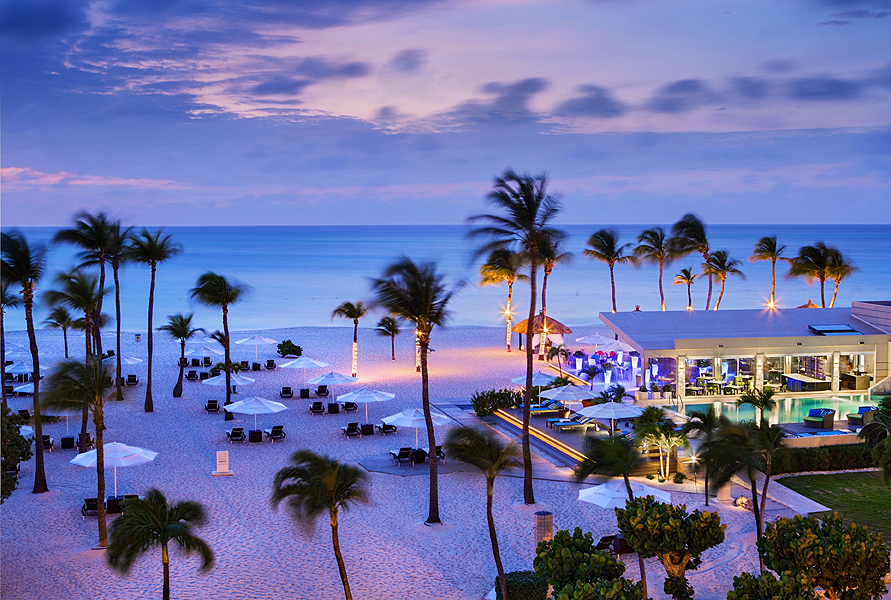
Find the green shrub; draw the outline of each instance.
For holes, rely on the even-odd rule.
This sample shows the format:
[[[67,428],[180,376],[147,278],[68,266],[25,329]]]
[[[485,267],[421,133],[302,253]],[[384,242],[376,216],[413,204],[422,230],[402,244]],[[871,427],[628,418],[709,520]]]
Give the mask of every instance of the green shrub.
[[[300,346],[294,345],[290,339],[283,341],[277,345],[277,350],[278,354],[282,357],[291,356],[296,356],[298,357],[302,355],[302,349]]]
[[[523,394],[517,391],[506,389],[475,392],[471,398],[471,403],[476,413],[480,417],[489,416],[499,409],[514,408],[518,406],[523,400]]]
[[[870,450],[866,444],[852,444],[848,445],[825,446],[817,448],[787,448],[784,460],[780,453],[775,453],[772,470],[774,474],[795,473],[813,471],[827,471],[865,468],[874,467],[874,462]]]
[[[597,580],[592,582],[578,581],[571,585],[566,585],[555,597],[559,600],[643,600],[643,594],[641,585],[624,578],[619,578],[611,580]]]
[[[728,591],[726,600],[817,600],[817,594],[806,575],[802,574],[793,575],[791,571],[787,571],[777,580],[772,573],[768,572],[756,577],[746,572],[742,573],[733,579],[733,590]]]
[[[651,473],[645,475],[648,480],[655,480],[656,477],[655,474]]]
[[[534,571],[556,590],[562,590],[567,586],[573,586],[577,582],[591,582],[602,579],[617,579],[625,572],[625,565],[607,553],[595,550],[596,543],[591,532],[583,533],[579,527],[571,534],[566,530],[560,530],[556,532],[553,539],[539,543],[533,565]]]
[[[0,503],[8,497],[16,487],[18,482],[18,464],[32,457],[31,445],[33,440],[20,435],[20,427],[24,424],[25,420],[11,413],[8,408],[4,408],[0,418],[3,432],[0,436],[2,440],[2,459],[0,463],[2,478],[0,482]]]
[[[546,600],[548,592],[548,583],[533,571],[512,571],[505,574],[509,598],[511,600]],[[495,583],[496,596],[497,600],[503,600],[502,592],[500,583],[496,575]]]
[[[673,482],[677,484],[681,484],[686,478],[684,474],[679,472],[674,474],[673,478]]]

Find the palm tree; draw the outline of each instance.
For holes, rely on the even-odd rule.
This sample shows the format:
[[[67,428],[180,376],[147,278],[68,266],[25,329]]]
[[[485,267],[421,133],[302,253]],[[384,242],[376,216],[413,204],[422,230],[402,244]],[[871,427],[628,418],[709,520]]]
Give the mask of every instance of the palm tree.
[[[609,401],[616,403],[621,403],[626,398],[633,399],[636,397],[628,392],[625,387],[619,384],[615,384],[606,390],[609,395]]]
[[[633,439],[626,437],[611,436],[606,438],[591,438],[588,443],[589,447],[585,453],[585,459],[575,468],[575,478],[577,482],[581,482],[591,475],[602,475],[612,478],[621,476],[624,480],[629,499],[634,500],[629,475],[640,462],[640,455]],[[644,559],[638,553],[642,589],[644,598],[648,598]]]
[[[375,296],[375,303],[394,315],[398,316],[415,325],[420,355],[422,382],[422,406],[426,423],[429,448],[433,450],[436,446],[429,396],[428,350],[433,327],[443,328],[449,316],[448,305],[456,291],[449,289],[434,263],[417,264],[407,257],[402,257],[386,269],[381,278],[372,281],[371,286]],[[431,452],[429,460],[430,477],[429,484],[429,510],[427,523],[440,523],[438,496],[438,463],[435,451]]]
[[[87,274],[80,271],[76,271],[69,273],[59,273],[55,279],[56,289],[46,291],[43,296],[45,302],[52,306],[64,305],[84,313],[83,324],[85,343],[85,360],[89,360],[93,355],[92,348],[94,339],[91,334],[96,329],[92,326],[96,318],[98,302],[104,291],[98,287],[98,281],[95,275]],[[79,452],[86,452],[86,438],[89,406],[82,404],[81,441]],[[74,320],[72,328],[77,329],[79,320]]]
[[[663,286],[663,274],[664,266],[670,264],[671,260],[670,248],[667,240],[665,230],[661,227],[655,227],[643,231],[638,237],[638,243],[633,252],[635,257],[641,262],[659,265],[659,276],[658,283],[660,295],[661,307],[661,311],[665,311],[665,302]]]
[[[463,426],[449,430],[444,447],[449,456],[459,462],[477,467],[486,477],[487,520],[494,559],[504,600],[508,600],[508,590],[503,565],[501,560],[493,514],[493,496],[495,479],[504,470],[522,464],[518,461],[519,453],[516,443],[503,444],[489,428],[482,432],[471,427]]]
[[[676,275],[672,285],[677,285],[684,284],[687,286],[688,296],[688,300],[687,311],[693,311],[692,301],[691,288],[697,277],[697,274],[692,273],[692,267],[681,269],[679,273]]]
[[[784,446],[783,441],[788,435],[785,429],[777,425],[771,425],[763,419],[757,427],[757,448],[760,454],[764,469],[765,480],[761,492],[761,505],[760,510],[762,517],[762,534],[764,526],[764,518],[766,514],[766,504],[769,484],[771,480],[772,468],[775,459],[785,460],[789,450]]]
[[[553,240],[549,238],[545,238],[546,242],[540,249],[540,261],[543,268],[542,291],[542,319],[543,327],[546,327],[546,318],[547,307],[546,303],[547,295],[547,283],[549,275],[558,264],[567,264],[572,261],[573,255],[571,252],[561,252],[562,235]],[[540,360],[544,358],[547,339],[547,334],[543,331],[540,338],[539,355]]]
[[[122,228],[121,221],[114,221],[109,224],[109,243],[106,253],[106,260],[112,268],[115,291],[116,350],[116,399],[120,401],[124,399],[122,391],[123,380],[122,375],[121,340],[121,315],[119,271],[122,265],[129,260],[130,254],[129,240],[132,232],[132,227]]]
[[[703,275],[708,277],[708,275],[721,281],[721,286],[719,294],[714,310],[718,310],[723,296],[726,280],[728,276],[735,275],[745,280],[746,278],[743,272],[738,269],[740,261],[729,258],[726,251],[720,250],[711,254],[709,258],[708,263],[703,269]]]
[[[243,298],[251,290],[249,286],[233,280],[228,280],[225,276],[210,272],[206,272],[198,278],[196,287],[190,291],[191,297],[206,306],[222,308],[224,359],[225,363],[226,393],[225,405],[231,404],[231,376],[230,339],[228,321],[228,307]],[[227,410],[225,420],[230,420],[234,418]]]
[[[615,292],[614,269],[615,264],[627,263],[635,264],[634,256],[625,254],[627,250],[632,249],[632,244],[619,245],[619,236],[615,230],[603,229],[594,233],[588,240],[588,247],[584,251],[585,255],[605,263],[609,266],[612,292],[612,313],[617,311]]]
[[[110,399],[112,386],[110,367],[103,364],[100,356],[86,358],[83,362],[73,359],[67,359],[56,365],[47,377],[47,388],[42,401],[45,406],[62,410],[74,410],[79,409],[92,412],[95,431],[95,440],[97,479],[97,498],[105,499],[105,471],[103,438],[104,432],[104,404]],[[102,548],[108,546],[108,539],[106,527],[106,514],[103,502],[98,502],[98,524],[99,544]],[[85,435],[85,431],[82,435],[82,442]]]
[[[709,263],[711,253],[704,223],[695,215],[688,213],[672,226],[672,237],[669,241],[670,253],[673,259],[681,258],[695,252],[702,256],[704,270],[708,278],[709,285],[706,306],[706,310],[709,310],[712,293],[712,280]]]
[[[771,292],[768,307],[773,309],[776,305],[775,295],[776,267],[777,262],[781,260],[789,262],[789,259],[781,256],[786,247],[785,245],[778,245],[777,236],[764,236],[755,244],[752,255],[749,258],[749,262],[754,263],[754,262],[767,260],[771,261]]]
[[[4,282],[20,285],[32,360],[32,371],[35,375],[33,383],[33,410],[35,439],[42,439],[42,423],[39,399],[39,357],[33,319],[33,304],[35,287],[43,275],[46,265],[46,248],[42,245],[30,245],[21,231],[15,230],[0,234],[0,250],[2,250],[2,269],[0,273]],[[35,457],[35,476],[33,493],[43,493],[48,491],[46,479],[42,444],[36,444]]]
[[[798,255],[790,260],[790,269],[785,278],[803,277],[809,284],[816,280],[820,282],[821,306],[825,309],[825,280],[830,277],[830,256],[833,251],[822,242],[818,242],[812,246],[804,246],[799,249]]]
[[[183,375],[185,363],[185,342],[199,333],[204,333],[205,329],[192,327],[192,323],[193,313],[186,316],[180,313],[172,315],[168,316],[168,324],[158,328],[158,331],[163,331],[168,333],[171,338],[181,341],[181,357],[179,362],[180,366],[178,379],[173,391],[173,396],[178,399],[182,394]]]
[[[529,434],[534,349],[530,343],[534,335],[533,326],[536,309],[537,292],[536,281],[540,248],[549,241],[553,243],[566,235],[551,226],[551,222],[556,218],[562,207],[558,199],[547,193],[547,178],[544,174],[534,177],[527,174],[521,176],[509,169],[495,180],[493,188],[487,197],[488,201],[507,214],[483,214],[470,217],[468,223],[486,223],[470,231],[468,235],[473,238],[484,237],[489,240],[474,253],[477,258],[498,249],[511,250],[518,248],[529,260],[530,282],[530,303],[526,334],[527,338],[526,353],[527,370],[523,409],[522,446],[524,465],[524,503],[535,504],[532,477],[532,463]]]
[[[74,321],[71,315],[65,306],[59,306],[53,307],[47,317],[42,324],[50,328],[57,329],[63,330],[64,351],[66,360],[69,356],[67,337],[67,330],[73,326]]]
[[[10,291],[10,282],[4,279],[0,283],[0,356],[5,357],[5,335],[4,316],[7,309],[17,307],[21,305],[21,300]],[[2,395],[2,408],[4,412],[7,408],[7,403],[6,388],[4,384]],[[5,359],[0,362],[0,379],[5,382]],[[66,359],[67,357],[67,338],[66,340]]]
[[[830,247],[828,275],[834,282],[834,290],[829,308],[833,308],[835,303],[840,282],[847,277],[860,270],[847,260],[838,249]]]
[[[588,381],[590,385],[590,388],[593,392],[593,385],[595,377],[600,374],[604,373],[604,369],[596,365],[590,365],[581,372],[588,376]]]
[[[170,505],[162,492],[154,488],[147,491],[143,499],[127,500],[122,515],[113,521],[110,532],[111,542],[107,550],[106,559],[110,567],[123,574],[127,574],[137,558],[153,547],[160,546],[163,569],[163,600],[170,600],[170,584],[168,543],[174,541],[186,556],[196,551],[202,558],[201,572],[207,572],[213,567],[214,555],[208,544],[193,533],[192,528],[205,524],[207,520],[206,511],[200,503],[192,501],[183,501]]]
[[[391,352],[392,360],[395,360],[395,336],[400,333],[400,325],[397,319],[387,316],[389,317],[384,317],[379,321],[375,330],[380,335],[386,337],[390,337],[391,341]]]
[[[777,406],[777,400],[773,398],[774,392],[771,386],[763,389],[756,389],[741,396],[739,402],[741,404],[749,404],[760,411],[760,415],[759,422],[763,422],[765,410],[771,411]]]
[[[707,412],[699,411],[692,411],[689,415],[690,419],[683,427],[684,433],[688,435],[695,432],[700,440],[700,449],[708,448],[718,437],[719,430],[730,423],[725,415],[718,416],[713,406],[710,406]],[[704,489],[705,497],[705,505],[709,506],[709,490],[710,462],[708,452],[702,452],[705,471]]]
[[[316,454],[309,450],[299,450],[292,455],[291,464],[277,472],[273,484],[272,504],[275,509],[281,501],[286,500],[294,518],[308,534],[319,515],[327,511],[332,531],[332,543],[344,590],[346,600],[352,599],[344,561],[340,550],[338,514],[340,510],[348,510],[353,504],[369,502],[365,486],[367,473],[352,465],[344,465],[338,460]]]
[[[547,355],[548,362],[554,358],[557,358],[561,378],[563,376],[562,365],[562,361],[569,359],[569,351],[563,343],[559,345],[553,346],[548,350]]]
[[[140,233],[130,235],[127,257],[133,262],[149,265],[151,270],[151,278],[149,294],[147,338],[147,364],[146,393],[144,407],[145,412],[153,412],[152,381],[153,353],[153,306],[156,272],[158,265],[171,259],[182,252],[182,246],[173,242],[170,235],[162,236],[163,230],[159,229],[153,233],[144,228]]]
[[[359,320],[367,315],[368,311],[367,307],[363,305],[362,300],[355,303],[345,302],[332,311],[332,319],[338,317],[346,319],[352,319],[354,324],[354,334],[352,350],[351,376],[357,377],[358,355],[358,336],[357,338]]]
[[[508,293],[507,302],[504,314],[506,315],[506,339],[507,351],[511,353],[512,317],[512,287],[515,282],[529,279],[527,275],[520,273],[526,262],[522,253],[516,253],[504,248],[492,250],[486,261],[480,268],[481,286],[490,285],[499,285],[503,282],[508,282]]]

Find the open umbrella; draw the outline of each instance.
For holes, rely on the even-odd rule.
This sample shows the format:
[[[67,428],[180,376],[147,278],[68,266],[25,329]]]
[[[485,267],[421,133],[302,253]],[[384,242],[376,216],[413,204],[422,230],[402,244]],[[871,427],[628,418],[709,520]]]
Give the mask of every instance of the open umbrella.
[[[21,426],[19,431],[20,435],[26,438],[33,438],[34,434],[34,429],[30,426]]]
[[[29,374],[33,372],[33,365],[31,362],[27,362],[23,360],[19,360],[14,362],[12,365],[8,365],[5,369],[6,373],[17,374]],[[46,372],[48,368],[44,367],[40,367],[40,372]]]
[[[258,359],[258,346],[261,344],[277,345],[279,343],[275,340],[257,335],[255,335],[248,338],[236,341],[235,344],[242,345],[246,344],[255,346],[255,361],[259,360]]]
[[[598,396],[588,389],[570,384],[565,386],[546,390],[540,393],[540,397],[562,402],[579,402],[583,400],[589,400]]]
[[[600,334],[594,334],[582,337],[574,339],[576,342],[585,345],[592,345],[599,346],[607,344],[615,340],[613,340],[604,336]]]
[[[306,385],[336,385],[356,382],[359,379],[334,372],[330,372],[326,374],[312,378],[306,381]]]
[[[609,342],[601,345],[598,345],[598,349],[602,351],[607,353],[612,352],[631,352],[633,349],[633,347],[625,343],[618,340],[610,340]]]
[[[117,442],[103,444],[104,454],[104,467],[114,467],[114,496],[117,497],[117,489],[116,468],[132,466],[146,463],[154,460],[158,453],[153,451],[131,446]],[[85,467],[95,467],[97,460],[97,450],[91,450],[87,452],[78,454],[70,463]]]
[[[616,478],[604,484],[580,490],[578,500],[591,503],[606,508],[625,508],[625,502],[629,499],[624,479]],[[651,495],[663,503],[671,503],[671,494],[637,482],[631,482],[632,492],[636,498]]]
[[[638,417],[643,413],[643,409],[637,406],[627,404],[612,402],[605,403],[582,408],[578,413],[584,416],[597,419],[610,419],[611,431],[615,431],[615,420],[617,419]]]
[[[261,414],[272,414],[288,409],[284,404],[258,397],[252,397],[244,400],[232,403],[223,407],[223,409],[231,413],[244,414],[253,414],[255,418],[255,429],[257,429],[257,420],[256,415]]]
[[[31,361],[31,355],[30,351],[21,346],[15,345],[16,347],[10,350],[7,350],[4,355],[6,360],[17,361]]]
[[[211,357],[215,355],[219,356],[225,354],[223,350],[219,350],[213,347],[205,345],[203,345],[197,348],[190,350],[185,353],[186,356],[192,356]]]
[[[256,382],[253,378],[242,376],[235,374],[231,374],[230,379],[233,391],[237,385],[246,385]],[[204,384],[216,386],[225,386],[226,382],[225,373],[217,376],[209,378],[201,382]]]
[[[305,356],[301,356],[296,359],[284,363],[279,367],[286,368],[297,368],[301,369],[303,377],[301,378],[305,380],[305,370],[308,368],[320,368],[329,366],[328,363],[315,360]]]
[[[368,421],[368,404],[374,402],[381,402],[395,398],[395,394],[379,391],[369,390],[363,387],[362,389],[336,397],[338,402],[345,402],[364,403],[366,411],[366,424]]]
[[[533,387],[537,387],[550,384],[558,377],[538,371],[533,374],[532,383]],[[526,375],[511,379],[512,382],[519,385],[526,385]]]
[[[399,427],[407,427],[416,429],[416,447],[418,447],[418,429],[426,427],[426,421],[424,415],[423,410],[415,408],[416,409],[407,409],[399,413],[381,419],[383,423]],[[449,424],[452,420],[444,415],[431,412],[432,421],[434,427]]]

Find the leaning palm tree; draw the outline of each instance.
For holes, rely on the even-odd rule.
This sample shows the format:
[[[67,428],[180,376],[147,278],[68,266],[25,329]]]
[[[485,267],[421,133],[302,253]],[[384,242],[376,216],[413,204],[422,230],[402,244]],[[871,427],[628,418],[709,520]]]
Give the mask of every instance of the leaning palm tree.
[[[347,511],[353,504],[369,502],[365,485],[367,474],[356,466],[343,464],[338,460],[316,454],[309,450],[299,450],[292,455],[290,465],[279,470],[275,476],[271,501],[274,508],[286,500],[295,520],[302,525],[305,532],[309,534],[318,516],[327,512],[332,529],[332,543],[346,599],[352,600],[345,564],[340,550],[338,514],[342,510]]]
[[[67,330],[73,326],[74,320],[66,307],[60,305],[52,308],[47,317],[42,324],[53,329],[61,329],[63,333],[64,351],[66,360],[69,356],[67,338]]]
[[[833,250],[821,242],[811,246],[804,246],[799,249],[798,255],[790,259],[790,269],[786,276],[787,279],[794,277],[803,277],[809,284],[815,281],[820,281],[821,305],[825,309],[825,280],[830,277],[830,257]]]
[[[762,389],[756,389],[741,396],[739,402],[741,404],[746,404],[751,405],[760,411],[760,415],[759,422],[764,422],[764,410],[771,411],[777,406],[777,400],[773,398],[774,392],[770,386]]]
[[[122,389],[123,382],[122,375],[121,336],[121,320],[120,281],[119,274],[121,266],[129,260],[130,254],[129,240],[131,235],[132,227],[122,227],[121,221],[115,221],[109,224],[109,243],[105,258],[112,268],[115,293],[116,349],[116,400],[124,400]]]
[[[368,309],[361,300],[355,303],[349,302],[343,303],[332,311],[332,318],[338,318],[351,319],[354,324],[354,333],[352,349],[351,376],[357,377],[358,355],[358,328],[359,320],[367,315]]]
[[[111,568],[123,574],[127,573],[140,555],[155,547],[160,547],[163,570],[163,600],[170,600],[169,554],[168,544],[174,541],[186,556],[196,551],[202,558],[200,572],[207,572],[213,567],[214,555],[208,544],[194,534],[192,528],[205,524],[207,520],[206,511],[200,503],[192,501],[181,501],[171,506],[161,491],[153,488],[147,491],[143,499],[127,500],[122,513],[112,524],[110,530],[110,542],[106,556],[107,562]]]
[[[229,306],[244,298],[250,290],[249,286],[233,280],[228,280],[225,276],[210,272],[206,272],[198,278],[196,287],[190,291],[191,297],[206,306],[221,308],[222,310],[224,352],[226,387],[226,405],[231,404],[231,374],[230,341],[228,318]],[[225,420],[235,418],[227,410]]]
[[[629,499],[634,501],[634,497],[629,475],[640,462],[640,455],[634,440],[628,437],[611,436],[606,438],[591,438],[588,443],[589,447],[585,453],[585,459],[575,468],[575,478],[577,482],[581,482],[591,475],[603,475],[611,478],[621,476],[624,480]],[[644,559],[638,554],[642,589],[644,598],[648,598]]]
[[[572,252],[562,252],[562,236],[558,236],[556,239],[546,238],[546,242],[540,249],[540,261],[543,267],[542,290],[542,312],[541,310],[543,330],[547,323],[547,284],[549,276],[556,266],[560,264],[568,264],[573,258]],[[539,353],[539,360],[544,359],[547,339],[546,331],[542,331],[540,338]]]
[[[665,231],[662,227],[655,227],[643,231],[638,237],[638,244],[634,249],[634,256],[641,262],[659,265],[659,274],[658,283],[660,295],[661,307],[661,311],[665,311],[665,302],[663,286],[663,275],[664,267],[671,263],[671,255]]]
[[[708,278],[709,286],[705,310],[709,310],[712,294],[712,279],[709,264],[709,259],[711,252],[704,223],[695,215],[688,213],[672,226],[672,237],[669,241],[670,253],[673,259],[681,258],[693,253],[698,253],[702,256],[704,269]]]
[[[776,273],[776,265],[778,261],[789,261],[789,259],[781,255],[787,246],[778,244],[776,236],[764,236],[755,244],[752,255],[749,258],[749,262],[763,261],[767,260],[771,261],[771,292],[768,307],[773,309],[776,305],[775,293]]]
[[[449,316],[448,305],[455,293],[454,289],[450,290],[445,282],[442,274],[438,273],[434,263],[415,264],[409,257],[402,257],[386,269],[381,278],[373,280],[371,285],[375,298],[375,303],[394,315],[398,316],[415,325],[420,355],[422,382],[422,406],[426,423],[429,448],[433,450],[436,446],[429,396],[428,351],[433,327],[443,328]],[[430,452],[429,509],[427,523],[440,523],[438,495],[438,462],[435,452]]]
[[[391,357],[395,362],[395,338],[400,332],[400,325],[398,320],[389,316],[380,319],[375,330],[380,336],[389,337],[391,340]]]
[[[483,473],[486,479],[486,512],[491,544],[503,598],[508,600],[508,592],[504,570],[500,555],[493,513],[493,503],[494,483],[497,476],[506,469],[519,465],[519,450],[515,443],[504,444],[497,438],[495,433],[488,428],[481,432],[471,427],[463,426],[449,430],[444,447],[450,458],[477,468]]]
[[[713,406],[710,406],[707,412],[699,411],[693,411],[687,415],[691,418],[684,426],[682,431],[686,434],[695,433],[700,442],[700,448],[707,448],[714,443],[718,436],[719,430],[730,423],[725,415],[718,416]],[[707,452],[702,452],[705,471],[704,489],[705,499],[705,505],[709,506],[709,494],[710,460]]]
[[[506,339],[507,351],[511,353],[512,317],[512,287],[515,282],[530,279],[527,275],[520,273],[526,262],[523,254],[512,252],[504,248],[493,250],[480,268],[480,286],[493,285],[500,285],[503,281],[508,283],[508,294],[506,307],[504,313],[506,317]]]
[[[561,378],[563,376],[562,365],[562,361],[568,361],[570,354],[568,348],[563,344],[559,344],[551,347],[547,352],[547,357],[548,361],[556,358],[558,362],[558,366]]]
[[[482,214],[467,218],[469,223],[486,223],[467,234],[473,238],[484,237],[489,240],[474,252],[476,259],[498,249],[511,250],[519,249],[529,260],[530,284],[531,297],[527,325],[526,363],[527,369],[523,408],[522,445],[524,464],[524,503],[535,504],[532,477],[532,463],[529,434],[530,410],[532,387],[534,349],[530,343],[534,334],[533,327],[536,310],[537,291],[536,282],[540,249],[547,242],[562,239],[566,235],[550,225],[562,208],[558,198],[547,193],[547,177],[543,174],[536,177],[518,174],[508,168],[501,177],[495,179],[493,190],[488,194],[487,200],[506,214]]]
[[[5,331],[4,318],[6,310],[11,308],[15,308],[21,305],[21,300],[10,291],[10,282],[4,279],[0,283],[0,356],[5,357]],[[0,362],[0,380],[5,382],[6,378],[5,371],[5,359]],[[7,404],[6,386],[4,385],[2,393],[2,409],[5,411]],[[67,337],[65,346],[66,350],[66,359],[67,357]]]
[[[692,273],[692,268],[684,268],[676,275],[672,285],[679,285],[683,284],[687,286],[688,300],[687,311],[693,311],[691,288],[697,277],[697,274]]]
[[[176,399],[182,396],[183,377],[185,362],[185,348],[186,342],[197,334],[206,332],[203,328],[192,327],[192,323],[193,313],[186,316],[180,313],[168,316],[168,324],[158,328],[158,331],[163,331],[168,333],[171,338],[180,341],[181,347],[181,357],[179,363],[179,374],[178,379],[173,391],[173,395]]]
[[[33,311],[34,291],[45,270],[46,264],[46,248],[41,245],[30,245],[22,232],[16,230],[0,234],[0,249],[2,256],[0,275],[5,282],[21,286],[21,291],[32,362],[32,371],[35,375],[33,383],[33,410],[35,439],[42,440],[42,423],[39,399],[39,357],[33,319]],[[42,444],[37,444],[35,452],[35,476],[33,493],[42,493],[48,491],[46,479]]]
[[[830,248],[828,275],[834,282],[834,289],[829,308],[833,308],[835,303],[840,282],[857,271],[860,270],[845,258],[841,252],[836,248]]]
[[[594,233],[588,240],[588,247],[584,251],[585,255],[607,264],[609,268],[612,294],[612,313],[617,311],[615,290],[614,265],[625,263],[636,264],[634,256],[625,253],[632,248],[632,244],[619,245],[619,236],[615,230],[603,229]]]
[[[745,280],[746,278],[743,272],[739,270],[738,266],[740,261],[729,258],[726,251],[720,250],[713,253],[709,256],[708,264],[703,269],[703,275],[708,277],[708,275],[721,281],[721,286],[714,310],[718,310],[723,296],[727,277],[732,275],[737,276]]]
[[[105,472],[103,439],[104,431],[104,408],[106,401],[110,399],[112,386],[110,367],[102,363],[101,357],[88,357],[84,362],[70,359],[58,363],[47,377],[47,387],[42,400],[44,406],[60,410],[87,410],[92,413],[95,430],[95,441],[97,480],[97,498],[105,499]],[[102,548],[108,546],[108,539],[106,527],[106,514],[103,502],[98,502],[98,524],[99,544]]]
[[[151,270],[148,311],[147,344],[147,366],[146,389],[144,412],[153,412],[152,381],[153,355],[153,305],[157,266],[171,259],[182,252],[182,246],[172,241],[170,234],[162,236],[163,230],[159,229],[153,233],[144,228],[141,232],[130,236],[129,245],[127,256],[132,262],[148,265]]]

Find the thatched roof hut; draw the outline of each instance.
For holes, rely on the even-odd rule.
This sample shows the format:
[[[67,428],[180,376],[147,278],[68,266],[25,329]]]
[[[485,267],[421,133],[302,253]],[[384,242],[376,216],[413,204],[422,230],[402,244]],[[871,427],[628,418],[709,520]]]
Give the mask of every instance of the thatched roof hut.
[[[568,334],[573,333],[571,329],[548,315],[546,323],[549,334]],[[512,332],[526,334],[528,319],[525,319],[518,323],[512,328]],[[540,312],[533,320],[533,332],[538,333],[542,332],[542,316]]]
[[[812,300],[813,299],[809,299],[807,304],[796,307],[797,308],[802,309],[821,308],[821,306],[815,304]]]

